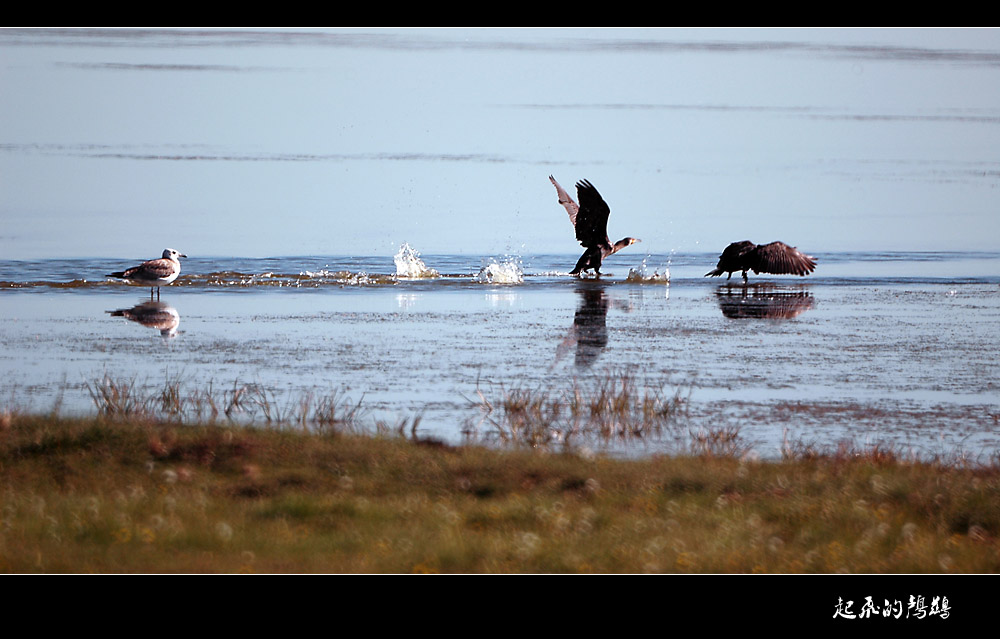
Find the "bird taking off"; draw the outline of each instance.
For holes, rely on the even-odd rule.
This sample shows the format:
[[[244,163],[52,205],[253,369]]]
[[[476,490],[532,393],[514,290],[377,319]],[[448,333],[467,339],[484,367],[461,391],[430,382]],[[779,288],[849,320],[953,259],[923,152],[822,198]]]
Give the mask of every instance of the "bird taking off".
[[[627,237],[612,244],[607,233],[607,225],[610,208],[593,185],[587,180],[579,181],[576,185],[579,204],[561,187],[551,174],[549,178],[556,189],[559,203],[565,208],[574,227],[577,239],[586,250],[570,274],[576,275],[587,269],[593,269],[596,275],[600,275],[600,268],[604,259],[625,247],[640,241],[635,238]]]
[[[729,273],[727,281],[734,271],[742,271],[744,283],[748,281],[747,273],[749,269],[757,273],[806,275],[814,271],[816,264],[815,258],[802,253],[796,248],[779,241],[763,245],[757,245],[750,241],[732,242],[723,252],[716,268],[704,276],[719,276],[725,272]]]
[[[176,280],[180,273],[181,267],[178,257],[188,257],[170,248],[163,250],[162,258],[147,261],[137,266],[118,272],[109,273],[108,276],[126,280],[129,284],[150,286],[150,298],[155,287],[159,298],[159,286],[167,285]]]

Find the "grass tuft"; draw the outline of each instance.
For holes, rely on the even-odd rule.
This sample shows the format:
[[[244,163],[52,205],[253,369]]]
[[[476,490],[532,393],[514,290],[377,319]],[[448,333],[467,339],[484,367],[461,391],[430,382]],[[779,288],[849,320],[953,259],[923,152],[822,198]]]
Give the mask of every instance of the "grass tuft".
[[[223,416],[228,423],[246,425],[259,423],[279,427],[296,426],[329,434],[342,431],[362,431],[362,419],[367,415],[362,398],[355,403],[343,391],[335,390],[326,395],[317,396],[310,392],[296,401],[284,401],[272,391],[258,384],[242,384],[235,381],[232,387],[219,395],[215,393],[211,383],[202,388],[191,388],[181,379],[167,378],[161,387],[140,386],[135,378],[116,379],[106,375],[98,380],[85,383],[100,418],[111,420],[127,420],[135,422],[202,423],[214,424]]]
[[[477,391],[484,424],[489,424],[496,439],[507,444],[524,445],[532,448],[571,447],[578,442],[596,441],[602,442],[638,440],[679,431],[685,417],[687,399],[679,391],[668,395],[662,386],[641,386],[630,373],[612,373],[606,377],[587,383],[575,380],[568,390],[557,392],[548,388],[500,387],[500,397],[489,398],[481,391]]]

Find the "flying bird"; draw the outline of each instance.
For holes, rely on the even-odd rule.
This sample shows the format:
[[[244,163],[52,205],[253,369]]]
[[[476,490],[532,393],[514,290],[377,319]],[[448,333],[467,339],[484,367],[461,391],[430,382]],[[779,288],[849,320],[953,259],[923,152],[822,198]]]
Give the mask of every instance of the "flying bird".
[[[181,268],[178,257],[188,257],[170,248],[164,250],[161,258],[147,261],[137,266],[118,272],[109,273],[108,276],[126,280],[129,284],[150,286],[150,298],[155,287],[159,299],[159,287],[173,282],[179,276]]]
[[[756,273],[808,275],[814,271],[816,264],[815,258],[802,253],[796,248],[779,241],[763,245],[757,245],[749,241],[733,242],[724,250],[715,269],[705,274],[705,276],[718,276],[728,271],[727,281],[735,271],[742,271],[744,283],[748,281],[747,271],[752,270]]]
[[[592,269],[599,276],[603,259],[641,240],[627,237],[612,244],[607,233],[607,223],[610,212],[610,208],[593,185],[587,180],[580,181],[576,184],[579,206],[550,174],[550,180],[556,189],[559,203],[565,208],[574,227],[577,239],[586,250],[570,274],[576,275],[587,269]]]

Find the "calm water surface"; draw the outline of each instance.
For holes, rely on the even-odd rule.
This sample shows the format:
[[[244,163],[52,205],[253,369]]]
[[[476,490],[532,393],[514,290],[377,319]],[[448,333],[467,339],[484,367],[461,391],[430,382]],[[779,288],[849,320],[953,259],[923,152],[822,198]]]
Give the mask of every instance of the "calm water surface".
[[[751,276],[750,285],[701,276],[715,264],[716,254],[617,255],[606,263],[606,278],[580,280],[566,275],[576,256],[498,257],[411,255],[401,264],[375,257],[192,258],[183,261],[184,274],[151,305],[147,289],[108,280],[103,274],[131,264],[127,259],[0,261],[0,375],[5,403],[15,408],[85,413],[96,410],[88,388],[106,375],[152,392],[174,379],[188,388],[224,390],[251,383],[268,390],[276,406],[291,410],[302,397],[337,393],[365,406],[365,421],[392,423],[421,416],[419,433],[451,441],[496,441],[498,413],[486,414],[481,397],[496,404],[512,388],[554,395],[625,373],[643,388],[657,388],[686,397],[687,412],[676,428],[685,434],[703,428],[736,428],[742,441],[763,457],[775,456],[787,442],[831,446],[846,440],[858,445],[887,444],[918,455],[947,454],[983,458],[996,453],[1000,442],[1000,372],[994,361],[1000,345],[1000,254],[821,254],[816,276]],[[588,442],[614,452],[644,454],[674,451],[677,432],[668,437]],[[436,271],[437,277],[401,278],[414,263]]]

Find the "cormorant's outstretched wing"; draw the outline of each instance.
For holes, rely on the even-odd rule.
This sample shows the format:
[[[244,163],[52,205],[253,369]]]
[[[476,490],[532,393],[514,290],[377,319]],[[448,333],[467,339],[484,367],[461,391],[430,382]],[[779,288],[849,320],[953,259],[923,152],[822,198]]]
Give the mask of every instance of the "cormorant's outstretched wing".
[[[584,247],[591,247],[610,244],[607,234],[607,223],[610,212],[610,208],[593,185],[585,179],[577,183],[577,192],[580,203],[575,225],[577,238]]]
[[[803,276],[814,271],[816,264],[815,259],[780,241],[776,241],[765,245],[761,245],[756,248],[756,258],[752,267],[755,272],[759,272],[775,274],[794,274]]]
[[[552,175],[550,175],[550,180],[556,188],[559,203],[565,208],[569,216],[571,223],[576,227],[577,218],[579,207],[569,194],[565,191]]]

